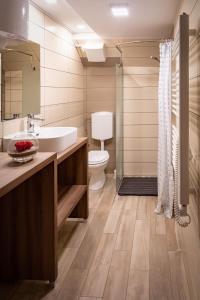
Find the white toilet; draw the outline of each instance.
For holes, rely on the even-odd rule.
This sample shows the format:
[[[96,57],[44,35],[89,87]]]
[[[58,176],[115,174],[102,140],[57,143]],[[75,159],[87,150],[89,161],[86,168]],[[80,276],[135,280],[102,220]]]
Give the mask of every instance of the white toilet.
[[[92,133],[91,135],[93,139],[100,140],[101,142],[101,150],[97,150],[89,151],[88,160],[90,177],[89,188],[91,190],[97,190],[101,189],[104,185],[106,178],[105,173],[104,171],[108,163],[109,159],[109,154],[108,152],[104,150],[104,141],[113,137],[113,114],[110,112],[95,112],[97,113],[92,113],[91,121]]]

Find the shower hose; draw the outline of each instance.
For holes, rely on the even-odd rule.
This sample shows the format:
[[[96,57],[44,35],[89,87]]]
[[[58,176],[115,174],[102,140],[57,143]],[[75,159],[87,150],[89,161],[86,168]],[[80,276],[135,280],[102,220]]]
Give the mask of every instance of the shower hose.
[[[176,143],[176,149],[174,166],[176,166],[173,168],[174,176],[174,192],[173,207],[175,219],[178,224],[182,227],[187,227],[191,222],[191,218],[189,214],[187,213],[186,208],[184,211],[184,206],[182,210],[180,209],[178,201],[178,161],[179,145],[180,144]]]

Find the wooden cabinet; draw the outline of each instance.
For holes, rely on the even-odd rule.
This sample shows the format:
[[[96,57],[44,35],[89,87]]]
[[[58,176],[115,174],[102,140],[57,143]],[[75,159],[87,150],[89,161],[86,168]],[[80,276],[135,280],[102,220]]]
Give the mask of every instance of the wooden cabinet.
[[[0,280],[31,279],[55,281],[57,274],[57,252],[56,248],[57,242],[57,232],[56,228],[57,216],[57,202],[56,173],[57,167],[56,154],[50,153],[38,153],[34,160],[23,165],[12,162],[6,153],[1,153],[0,156]]]
[[[66,217],[85,218],[85,220],[88,216],[88,161],[87,138],[80,138],[76,144],[69,148],[65,151],[59,154],[57,160],[58,167],[57,171],[58,193],[58,215],[57,222],[58,230],[61,227]]]
[[[88,218],[88,178],[87,147],[87,138],[81,138],[74,145],[58,155],[54,153],[37,153],[34,160],[23,165],[12,162],[6,153],[0,153],[0,280],[30,279],[35,280],[46,280],[53,282],[56,280],[58,267],[57,264],[57,234],[63,223],[67,217],[84,218]]]

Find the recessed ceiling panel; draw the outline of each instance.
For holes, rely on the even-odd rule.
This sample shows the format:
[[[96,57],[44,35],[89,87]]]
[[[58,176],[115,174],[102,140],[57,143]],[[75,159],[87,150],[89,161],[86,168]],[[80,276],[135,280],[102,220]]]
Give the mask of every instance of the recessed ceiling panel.
[[[150,39],[169,38],[173,29],[173,25],[181,0],[66,0],[71,6],[92,29],[103,38],[111,39],[115,38],[130,39],[128,38],[137,39]],[[122,4],[124,3],[128,6],[129,14],[125,17],[116,17],[112,15],[111,9],[111,5],[116,4]]]

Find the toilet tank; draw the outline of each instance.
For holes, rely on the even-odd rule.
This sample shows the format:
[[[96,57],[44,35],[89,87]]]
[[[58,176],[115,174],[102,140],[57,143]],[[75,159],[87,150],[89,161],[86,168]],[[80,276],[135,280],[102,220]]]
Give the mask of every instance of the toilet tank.
[[[109,139],[113,137],[113,113],[111,112],[94,112],[96,113],[92,113],[91,123],[92,127],[92,138],[103,141]]]

